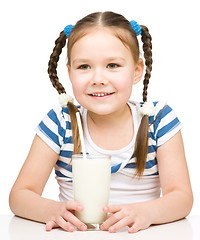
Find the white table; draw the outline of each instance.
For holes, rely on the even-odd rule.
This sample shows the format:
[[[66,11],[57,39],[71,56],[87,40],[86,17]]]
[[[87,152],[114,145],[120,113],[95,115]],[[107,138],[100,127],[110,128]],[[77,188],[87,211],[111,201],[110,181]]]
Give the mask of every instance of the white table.
[[[122,229],[116,233],[112,233],[101,231],[92,231],[80,232],[82,231],[67,232],[61,229],[54,229],[50,232],[45,232],[45,225],[40,223],[35,222],[10,215],[0,215],[0,239],[7,240],[47,240],[57,240],[55,239],[64,240],[115,240],[148,240],[186,240],[200,240],[200,216],[196,215],[190,216],[185,219],[172,223],[154,226],[152,226],[147,229],[134,234],[127,233],[127,228]]]

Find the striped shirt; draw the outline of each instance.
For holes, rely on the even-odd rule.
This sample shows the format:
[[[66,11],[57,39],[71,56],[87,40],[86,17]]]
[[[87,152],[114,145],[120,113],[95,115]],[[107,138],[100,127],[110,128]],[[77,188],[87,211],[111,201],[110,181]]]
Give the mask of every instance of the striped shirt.
[[[134,135],[132,141],[125,147],[119,150],[107,150],[99,148],[92,140],[89,133],[87,125],[87,110],[80,106],[78,107],[83,119],[85,134],[86,153],[98,155],[107,155],[111,156],[111,171],[110,204],[117,204],[137,202],[151,200],[160,197],[160,185],[158,168],[156,156],[157,148],[163,144],[176,134],[181,129],[182,125],[175,114],[172,108],[160,102],[154,102],[155,110],[154,116],[149,117],[149,124],[153,123],[149,128],[149,139],[147,160],[142,179],[132,178],[136,170],[135,161],[135,156],[133,155],[136,136],[142,117],[139,110],[141,103],[135,102],[127,102],[131,110],[134,124]],[[73,145],[70,116],[67,108],[57,107],[49,112],[41,122],[36,129],[36,133],[57,153],[59,154],[59,158],[55,166],[55,170],[56,178],[60,187],[60,201],[73,200],[72,175],[72,168],[71,164],[69,165],[73,151]]]

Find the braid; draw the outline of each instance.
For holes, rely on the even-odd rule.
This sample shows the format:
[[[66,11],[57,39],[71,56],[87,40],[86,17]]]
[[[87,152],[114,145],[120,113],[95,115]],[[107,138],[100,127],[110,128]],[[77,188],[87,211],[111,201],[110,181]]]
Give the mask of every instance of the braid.
[[[134,153],[136,158],[136,168],[137,170],[136,175],[140,176],[141,177],[143,173],[145,168],[148,151],[149,130],[149,117],[145,114],[142,118],[138,131],[135,144],[135,149]],[[142,29],[142,34],[141,32],[142,37],[141,37],[143,44],[144,57],[145,59],[146,71],[143,83],[144,86],[143,91],[143,102],[147,102],[147,92],[150,76],[151,78],[152,64],[152,45],[151,41],[152,39],[147,27],[141,25]]]
[[[62,51],[62,48],[65,46],[66,42],[66,38],[67,38],[63,30],[60,34],[59,38],[55,41],[55,46],[53,50],[53,52],[50,57],[50,59],[48,65],[48,71],[49,77],[52,83],[53,87],[57,90],[59,94],[64,93],[66,93],[65,89],[59,81],[59,79],[57,75],[57,70],[56,70],[59,57]]]
[[[62,50],[66,43],[66,39],[67,39],[66,35],[63,30],[60,34],[59,38],[55,41],[55,46],[51,55],[50,58],[48,65],[48,71],[49,77],[52,83],[53,87],[57,90],[59,94],[64,93],[66,93],[65,89],[59,81],[59,79],[57,75],[57,69],[56,71],[58,60],[59,62],[59,57],[62,51]],[[67,105],[71,121],[72,137],[74,144],[74,149],[73,154],[75,154],[80,153],[81,149],[81,145],[78,128],[76,117],[76,113],[78,110],[76,106],[72,103],[70,102],[69,101]],[[69,165],[71,163],[70,161]]]
[[[146,26],[141,26],[142,28],[142,34],[141,32],[142,37],[141,37],[143,44],[144,57],[145,59],[146,71],[143,83],[144,84],[143,93],[143,102],[146,102],[147,100],[147,90],[149,82],[150,76],[151,78],[152,65],[153,61],[152,60],[152,45],[151,41],[152,39],[148,29]]]

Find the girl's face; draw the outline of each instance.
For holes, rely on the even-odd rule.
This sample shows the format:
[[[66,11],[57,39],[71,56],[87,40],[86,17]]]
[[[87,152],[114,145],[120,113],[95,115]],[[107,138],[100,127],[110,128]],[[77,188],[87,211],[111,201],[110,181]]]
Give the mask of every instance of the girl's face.
[[[95,114],[104,115],[119,111],[124,108],[131,95],[132,89],[132,85],[136,83],[141,79],[143,71],[143,63],[141,59],[136,64],[134,61],[130,49],[124,45],[121,40],[114,35],[108,28],[99,28],[92,31],[77,41],[73,46],[71,50],[71,60],[70,65],[68,65],[69,76],[72,84],[74,95],[79,104]]]

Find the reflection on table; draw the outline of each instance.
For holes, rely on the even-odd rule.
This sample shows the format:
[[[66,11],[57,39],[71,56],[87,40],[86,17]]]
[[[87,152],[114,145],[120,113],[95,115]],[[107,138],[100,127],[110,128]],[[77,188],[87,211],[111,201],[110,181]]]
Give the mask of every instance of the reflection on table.
[[[92,239],[93,240],[104,240],[102,239],[111,240],[133,239],[137,240],[138,239],[155,239],[153,240],[160,239],[165,240],[174,239],[189,240],[193,239],[193,232],[190,220],[186,219],[181,220],[176,222],[160,225],[152,226],[147,229],[134,234],[130,234],[127,232],[128,228],[124,228],[116,233],[112,233],[100,231],[87,231],[85,232],[77,231],[70,233],[65,231],[61,229],[55,229],[50,232],[45,232],[45,224],[38,223],[28,220],[23,219],[15,216],[13,216],[10,221],[9,226],[9,235],[11,240],[20,240],[27,239],[32,240],[32,239],[36,240],[41,239],[46,240],[44,239],[52,240],[58,239],[60,240],[65,239],[72,240],[70,239],[88,240]]]
[[[140,231],[137,233],[131,234],[127,233],[128,227],[124,228],[120,230],[116,233],[110,233],[106,231],[89,231],[83,232],[81,231],[67,232],[59,228],[58,229],[54,229],[50,232],[45,232],[45,224],[39,223],[14,216],[0,216],[0,226],[8,229],[7,234],[9,238],[5,238],[3,239],[18,240],[47,240],[45,239],[52,240],[58,239],[60,240],[64,239],[71,240],[104,240],[102,239],[111,240],[127,240],[131,239],[138,240],[146,240],[144,239],[153,240],[167,240],[171,239],[182,240],[195,240],[200,239],[200,230],[199,232],[200,224],[200,216],[190,216],[185,219],[171,223],[159,225],[151,226],[148,229]],[[5,233],[3,231],[1,234]]]

